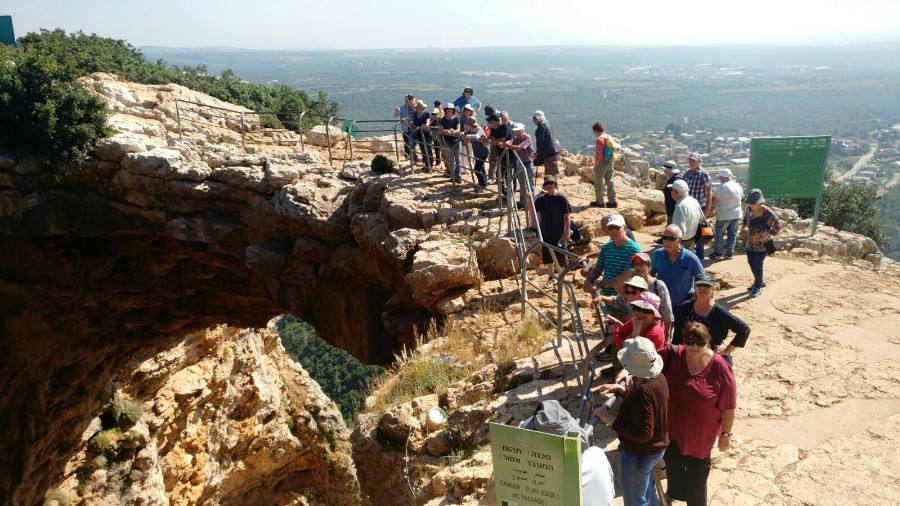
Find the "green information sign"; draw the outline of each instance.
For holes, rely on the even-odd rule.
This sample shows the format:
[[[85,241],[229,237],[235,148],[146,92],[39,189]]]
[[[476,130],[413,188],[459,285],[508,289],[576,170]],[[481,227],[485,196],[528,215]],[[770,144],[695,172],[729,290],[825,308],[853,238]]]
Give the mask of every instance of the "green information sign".
[[[831,136],[808,136],[806,137],[788,137],[752,138],[751,143],[748,189],[757,188],[761,190],[766,198],[817,198],[812,232],[815,234],[826,171],[826,164],[831,141]]]
[[[521,428],[491,423],[489,427],[494,471],[497,506],[530,506],[581,505],[581,437],[562,437]]]

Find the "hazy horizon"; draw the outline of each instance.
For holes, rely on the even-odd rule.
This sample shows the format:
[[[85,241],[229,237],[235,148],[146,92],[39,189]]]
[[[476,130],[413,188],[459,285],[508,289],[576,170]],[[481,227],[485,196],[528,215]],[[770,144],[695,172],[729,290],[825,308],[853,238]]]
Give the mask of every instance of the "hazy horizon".
[[[366,0],[327,2],[308,0],[273,0],[251,4],[237,0],[195,1],[158,0],[152,4],[135,0],[86,0],[78,3],[60,0],[6,0],[4,14],[12,15],[17,36],[38,30],[61,28],[68,32],[81,31],[129,41],[132,45],[184,48],[222,47],[245,49],[296,50],[349,50],[426,48],[430,46],[450,48],[580,46],[699,46],[725,44],[824,45],[850,45],[900,41],[900,2],[893,0],[858,0],[851,5],[843,0],[756,0],[753,4],[722,2],[718,0],[687,0],[677,3],[660,0],[633,0],[626,8],[590,0],[574,0],[561,4],[537,0],[460,1],[446,4],[396,0],[389,3]]]

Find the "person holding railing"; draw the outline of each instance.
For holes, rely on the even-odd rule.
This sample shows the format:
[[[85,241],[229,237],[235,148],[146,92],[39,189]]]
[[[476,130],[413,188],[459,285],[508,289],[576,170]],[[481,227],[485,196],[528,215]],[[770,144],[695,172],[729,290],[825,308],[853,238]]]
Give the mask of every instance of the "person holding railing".
[[[460,145],[461,157],[461,172],[465,172],[474,169],[474,164],[473,155],[470,143],[465,142]],[[475,117],[474,108],[469,104],[465,104],[461,109],[462,116],[460,119],[461,127],[465,130],[469,119]]]
[[[411,136],[415,144],[413,151],[413,163],[417,163],[416,150],[417,146],[422,153],[423,162],[424,166],[427,170],[431,170],[432,164],[432,138],[429,126],[430,114],[425,111],[426,104],[421,100],[417,100],[415,107],[415,111],[412,123],[414,127]]]
[[[440,166],[442,159],[446,169],[447,167],[447,161],[443,146],[442,137],[439,133],[440,128],[440,121],[443,117],[441,101],[437,100],[434,102],[435,106],[431,113],[429,121],[429,127],[432,134],[434,160],[435,166]]]
[[[444,107],[444,118],[441,119],[441,133],[443,142],[447,150],[448,160],[450,166],[451,178],[454,184],[461,182],[460,161],[460,141],[459,136],[461,131],[460,126],[460,121],[456,114],[456,108],[454,104],[449,104]]]
[[[473,117],[467,120],[465,142],[469,145],[474,157],[474,171],[478,181],[478,185],[476,191],[481,192],[485,191],[487,186],[487,176],[485,172],[485,162],[489,154],[489,149],[481,142],[486,136],[484,129],[478,125],[477,119]]]
[[[415,96],[409,93],[405,98],[405,103],[395,109],[393,115],[400,118],[400,129],[404,143],[404,155],[408,160],[413,154],[413,149],[412,140],[410,136],[410,131],[412,120],[415,110]]]
[[[500,145],[511,138],[511,133],[507,125],[502,124],[500,115],[496,112],[487,117],[491,130],[489,136],[484,142],[491,146],[491,151],[490,158],[498,160],[497,178],[501,184],[501,192],[504,196],[506,191],[505,168],[506,161],[502,159],[506,157],[502,155],[503,149]]]
[[[511,140],[501,145],[504,147],[515,151],[524,166],[524,170],[528,181],[528,189],[523,184],[520,191],[519,207],[526,207],[526,199],[533,199],[534,179],[534,171],[533,167],[534,153],[530,136],[525,133],[525,125],[521,123],[515,123],[512,128],[513,135]]]

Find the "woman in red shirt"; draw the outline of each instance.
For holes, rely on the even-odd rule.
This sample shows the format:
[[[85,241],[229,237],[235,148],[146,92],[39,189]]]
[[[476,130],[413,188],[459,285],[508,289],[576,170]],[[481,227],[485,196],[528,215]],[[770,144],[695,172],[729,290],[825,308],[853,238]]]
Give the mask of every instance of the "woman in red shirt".
[[[707,504],[707,482],[710,469],[710,453],[717,438],[720,452],[730,449],[737,395],[735,379],[731,368],[722,356],[715,353],[710,346],[711,337],[706,327],[700,322],[688,322],[685,327],[682,336],[683,346],[667,346],[658,350],[664,361],[663,373],[667,379],[670,392],[668,414],[668,426],[670,443],[664,455],[668,486],[667,497],[676,500],[686,501],[688,506],[702,506]]]
[[[658,349],[665,345],[665,330],[658,310],[660,302],[659,297],[649,292],[644,292],[635,300],[630,302],[630,308],[635,316],[617,328],[613,333],[613,338],[617,347],[621,349],[625,340],[640,336],[648,338]]]

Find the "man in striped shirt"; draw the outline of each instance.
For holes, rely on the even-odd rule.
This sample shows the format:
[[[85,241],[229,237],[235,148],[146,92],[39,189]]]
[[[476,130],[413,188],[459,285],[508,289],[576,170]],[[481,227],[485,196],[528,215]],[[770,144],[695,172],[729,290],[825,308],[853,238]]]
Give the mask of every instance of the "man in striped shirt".
[[[642,252],[639,246],[634,240],[629,239],[625,232],[625,220],[620,214],[614,214],[609,217],[606,228],[611,240],[605,243],[599,251],[583,256],[582,260],[592,257],[598,257],[591,274],[585,281],[583,286],[584,290],[590,293],[596,290],[602,290],[603,295],[612,296],[617,294],[617,288],[634,275],[631,264],[631,257],[635,254]]]

